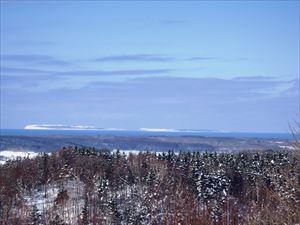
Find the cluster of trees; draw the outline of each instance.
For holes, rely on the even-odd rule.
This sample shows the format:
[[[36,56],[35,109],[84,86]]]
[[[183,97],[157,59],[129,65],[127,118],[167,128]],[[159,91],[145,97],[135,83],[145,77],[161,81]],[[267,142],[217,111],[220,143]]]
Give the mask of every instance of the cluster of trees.
[[[56,225],[69,224],[204,224],[295,224],[300,222],[300,169],[299,156],[293,152],[281,152],[275,151],[227,153],[210,153],[188,152],[176,154],[170,151],[162,154],[157,154],[148,152],[125,155],[118,151],[114,152],[74,146],[66,147],[59,151],[50,155],[42,154],[33,159],[26,158],[7,162],[0,167],[0,224],[52,224]]]

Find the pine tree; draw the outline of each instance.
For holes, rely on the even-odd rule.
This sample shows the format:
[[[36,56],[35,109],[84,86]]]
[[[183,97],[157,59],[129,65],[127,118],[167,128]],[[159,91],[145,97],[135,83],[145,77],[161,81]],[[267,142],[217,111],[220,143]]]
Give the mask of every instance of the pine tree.
[[[40,212],[38,210],[36,205],[33,205],[31,212],[28,219],[28,225],[37,225],[41,224],[42,220]]]
[[[55,202],[57,205],[62,204],[64,204],[69,198],[67,191],[65,188],[61,188],[63,189],[60,189],[55,200]]]
[[[118,212],[117,201],[115,199],[111,199],[109,202],[109,205],[108,205],[111,212],[111,215],[113,224],[120,224],[122,219],[121,220],[121,215],[119,211]]]
[[[58,214],[57,213],[53,220],[50,221],[50,225],[66,225],[66,223],[62,220]]]
[[[197,188],[199,195],[198,195],[201,202],[202,202],[207,206],[212,209],[211,214],[212,217],[216,223],[219,219],[222,213],[222,205],[225,201],[227,197],[230,182],[229,178],[225,175],[224,171],[220,169],[215,169],[217,170],[209,171],[200,171],[198,180],[197,184]]]
[[[80,216],[81,220],[81,223],[79,223],[83,225],[87,225],[89,224],[88,217],[88,199],[86,196],[85,199],[84,206],[82,212]]]

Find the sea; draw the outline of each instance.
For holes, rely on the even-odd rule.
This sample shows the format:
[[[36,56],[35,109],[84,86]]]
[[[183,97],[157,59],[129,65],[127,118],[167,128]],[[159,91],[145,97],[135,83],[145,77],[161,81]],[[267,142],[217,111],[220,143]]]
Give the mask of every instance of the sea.
[[[249,138],[272,139],[282,139],[291,140],[295,138],[291,133],[258,133],[252,132],[230,132],[208,131],[199,131],[195,130],[187,131],[179,131],[181,130],[173,131],[154,131],[132,130],[45,130],[31,129],[0,129],[0,136],[61,136],[59,135],[66,136],[72,135],[75,136],[134,136],[191,136],[214,137],[220,137],[243,138]],[[300,138],[298,134],[296,138]]]

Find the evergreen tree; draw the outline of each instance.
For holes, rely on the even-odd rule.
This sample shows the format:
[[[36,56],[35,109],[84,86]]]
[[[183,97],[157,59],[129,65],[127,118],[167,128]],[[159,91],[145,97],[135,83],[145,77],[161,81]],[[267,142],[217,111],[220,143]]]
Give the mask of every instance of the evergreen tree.
[[[66,223],[62,220],[58,214],[56,214],[54,218],[52,218],[54,219],[50,221],[50,225],[66,225]]]
[[[69,198],[67,191],[64,187],[61,189],[60,189],[55,200],[56,205],[64,204]]]
[[[38,210],[36,205],[33,205],[28,220],[28,225],[37,225],[41,224],[42,220],[40,212]]]
[[[88,199],[89,198],[85,197],[84,206],[82,212],[80,216],[81,220],[81,224],[83,225],[87,225],[89,224],[88,217]]]

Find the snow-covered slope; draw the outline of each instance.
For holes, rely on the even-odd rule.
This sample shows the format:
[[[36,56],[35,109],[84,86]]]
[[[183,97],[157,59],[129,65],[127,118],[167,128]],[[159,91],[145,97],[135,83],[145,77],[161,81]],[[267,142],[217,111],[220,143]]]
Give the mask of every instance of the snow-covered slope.
[[[10,150],[6,150],[4,151],[0,151],[0,164],[4,164],[7,160],[17,159],[16,158],[20,157],[22,158],[27,157],[31,158],[37,156],[38,154],[38,153],[31,151],[16,151]]]

